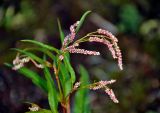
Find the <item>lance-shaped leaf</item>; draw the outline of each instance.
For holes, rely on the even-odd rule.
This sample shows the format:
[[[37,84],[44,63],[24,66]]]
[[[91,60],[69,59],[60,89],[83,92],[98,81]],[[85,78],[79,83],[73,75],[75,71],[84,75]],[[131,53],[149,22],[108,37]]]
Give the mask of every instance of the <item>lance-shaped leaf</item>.
[[[58,104],[57,93],[56,88],[54,84],[54,82],[51,76],[51,74],[48,68],[45,66],[44,71],[45,77],[47,82],[48,94],[48,99],[51,110],[53,113],[58,113],[57,106],[58,108]]]
[[[81,89],[77,91],[75,97],[74,112],[75,113],[90,113],[89,101],[89,97],[88,92],[89,94],[89,89]],[[80,76],[81,86],[82,87],[89,84],[89,76],[87,70],[82,66],[79,67],[80,71],[79,69],[81,77]]]
[[[41,47],[45,48],[49,50],[54,51],[57,53],[59,53],[59,50],[55,48],[54,47],[40,42],[33,40],[20,40],[23,42],[27,42],[32,43]]]
[[[47,84],[45,80],[46,79],[44,79],[41,77],[35,72],[25,67],[23,67],[17,70],[17,71],[26,77],[32,80],[33,83],[40,88],[45,92],[47,92]],[[5,63],[6,66],[11,67],[12,67],[12,65],[7,63]]]
[[[76,34],[78,32],[83,23],[85,19],[91,12],[92,11],[86,11],[82,16],[76,29]]]
[[[32,47],[34,48],[26,48],[25,51],[36,51],[41,52],[45,54],[53,60],[54,60],[54,56],[55,57],[53,53],[50,51],[44,48],[36,48]]]
[[[75,77],[75,72],[72,66],[71,67],[71,63],[70,63],[68,58],[65,54],[64,56],[64,61],[65,65],[69,72],[71,76],[72,86],[74,83],[76,78]]]
[[[60,71],[60,75],[59,73],[60,77],[59,75],[62,86],[65,97],[69,94],[72,88],[72,83],[70,75],[67,69],[66,68],[66,67],[62,62],[61,64],[60,68],[61,66]]]
[[[60,19],[57,19],[59,31],[60,38],[61,40],[62,45],[63,43],[64,39],[65,35],[64,37],[64,32],[62,30],[61,24],[59,20]]]

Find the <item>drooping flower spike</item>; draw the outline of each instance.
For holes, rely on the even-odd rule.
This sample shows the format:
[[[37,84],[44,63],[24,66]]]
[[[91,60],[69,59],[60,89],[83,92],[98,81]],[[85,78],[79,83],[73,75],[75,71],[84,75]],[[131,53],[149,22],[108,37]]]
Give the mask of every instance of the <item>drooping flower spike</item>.
[[[105,86],[113,83],[117,81],[116,80],[112,80],[108,81],[109,80],[102,81],[102,80],[98,82],[97,82],[90,86],[90,89],[95,90],[102,89],[100,88],[105,88]]]
[[[119,103],[119,102],[114,93],[112,89],[108,88],[107,85],[111,84],[115,82],[116,82],[116,80],[112,80],[108,81],[107,80],[103,81],[101,79],[101,81],[94,83],[90,86],[90,89],[93,90],[98,90],[104,88],[106,93],[107,93],[113,102],[118,103]]]
[[[116,58],[118,59],[118,64],[120,69],[123,70],[122,61],[122,55],[120,50],[118,44],[117,45],[118,40],[112,33],[106,30],[100,29],[97,30],[98,33],[103,35],[110,39],[111,40],[115,50],[115,52],[117,56]]]
[[[88,55],[100,55],[100,53],[95,51],[85,50],[86,49],[75,48],[79,46],[79,43],[88,41],[91,42],[96,42],[101,43],[105,45],[109,48],[109,50],[111,53],[113,58],[118,60],[118,65],[121,70],[123,70],[122,61],[122,54],[119,47],[117,43],[118,43],[118,39],[110,32],[106,30],[100,29],[99,29],[95,32],[90,33],[80,39],[71,45],[67,46],[69,47],[64,47],[66,46],[72,42],[73,42],[74,39],[76,34],[75,29],[78,26],[79,22],[74,23],[76,24],[71,25],[70,30],[71,33],[65,37],[64,42],[62,48],[63,51],[67,51],[66,50],[71,53],[76,53]],[[62,58],[61,56],[60,58]],[[80,40],[82,41],[79,41]]]

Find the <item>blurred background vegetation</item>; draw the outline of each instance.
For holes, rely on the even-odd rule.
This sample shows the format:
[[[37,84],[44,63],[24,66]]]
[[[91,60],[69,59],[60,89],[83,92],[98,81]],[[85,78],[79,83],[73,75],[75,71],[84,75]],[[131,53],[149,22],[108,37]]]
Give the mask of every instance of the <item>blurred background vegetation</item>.
[[[120,102],[119,104],[114,104],[105,93],[100,91],[94,92],[90,92],[91,113],[160,113],[160,35],[160,0],[0,0],[0,7],[0,62],[0,113],[24,113],[28,108],[23,102],[27,101],[35,103],[44,108],[48,107],[47,99],[45,94],[33,85],[31,81],[14,71],[4,66],[3,62],[12,62],[15,56],[15,52],[9,50],[11,48],[20,47],[25,46],[18,40],[25,39],[33,39],[50,44],[60,49],[60,42],[57,23],[57,18],[59,18],[63,27],[65,34],[69,33],[69,26],[80,19],[81,15],[87,10],[92,10],[93,13],[87,19],[77,38],[82,36],[86,33],[101,28],[109,30],[118,37],[120,46],[123,54],[124,69],[123,71],[119,71],[117,64],[112,58],[106,47],[98,44],[92,44],[84,43],[82,48],[93,49],[97,49],[103,54],[99,56],[72,55],[72,63],[75,69],[77,68],[79,64],[83,63],[89,72],[92,82],[95,80],[116,79],[117,83],[112,86]]]

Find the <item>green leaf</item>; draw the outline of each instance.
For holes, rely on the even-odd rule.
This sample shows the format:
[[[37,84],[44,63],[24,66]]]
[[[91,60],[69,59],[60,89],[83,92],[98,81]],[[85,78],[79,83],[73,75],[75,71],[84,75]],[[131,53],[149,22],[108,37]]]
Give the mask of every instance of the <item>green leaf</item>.
[[[40,42],[33,40],[20,40],[23,42],[27,42],[35,44],[41,47],[45,48],[49,50],[54,51],[57,53],[59,53],[59,50],[49,45],[44,44]]]
[[[59,73],[60,77],[59,75],[62,86],[65,97],[69,94],[72,88],[72,83],[70,75],[68,71],[63,63],[61,63],[60,70],[60,75]]]
[[[59,20],[60,19],[57,19],[59,31],[61,41],[62,45],[65,37],[64,34],[64,32],[62,30],[61,24]]]
[[[44,71],[45,77],[47,81],[48,93],[48,99],[51,110],[53,113],[58,113],[57,108],[58,110],[57,106],[58,108],[58,104],[57,93],[56,88],[54,84],[54,82],[51,76],[51,74],[48,68],[45,66]]]
[[[39,51],[45,54],[53,60],[54,60],[54,56],[55,57],[53,53],[50,51],[44,48],[37,48],[31,47],[33,48],[26,48],[25,51]]]
[[[33,111],[25,112],[26,113],[53,113],[49,110],[45,109],[41,109],[37,111]]]
[[[77,91],[75,97],[74,109],[74,113],[90,113],[91,111],[90,112],[89,101],[89,89],[81,89]],[[80,80],[82,84],[81,86],[85,86],[85,85],[89,84],[89,76],[87,70],[82,66],[80,66],[79,69],[80,69],[80,73],[81,77]]]
[[[85,19],[91,12],[92,11],[86,11],[82,16],[79,22],[79,24],[76,29],[76,34],[78,32],[83,23]]]
[[[23,67],[18,70],[17,71],[26,77],[32,80],[33,83],[40,88],[45,92],[47,92],[47,87],[46,83],[47,85],[46,81],[35,72],[25,67]],[[7,63],[5,63],[6,66],[11,67],[12,67],[12,65]]]
[[[72,86],[75,81],[77,79],[75,77],[75,73],[73,67],[72,67],[70,62],[69,61],[68,57],[65,55],[64,56],[64,62],[66,66],[66,67],[68,70],[71,76]]]

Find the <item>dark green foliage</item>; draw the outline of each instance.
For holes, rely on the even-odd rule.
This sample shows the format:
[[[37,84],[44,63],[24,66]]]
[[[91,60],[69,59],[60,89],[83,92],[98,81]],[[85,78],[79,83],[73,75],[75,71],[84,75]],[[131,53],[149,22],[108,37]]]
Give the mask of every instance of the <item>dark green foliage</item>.
[[[43,43],[33,40],[20,40],[23,42],[27,42],[32,43],[41,47],[49,50],[54,51],[57,53],[59,53],[59,50],[53,47],[54,46],[47,45]]]
[[[136,7],[134,5],[128,4],[129,5],[125,5],[121,7],[120,13],[119,17],[120,15],[120,20],[119,27],[121,31],[126,33],[128,32],[133,33],[137,33],[141,22],[142,22],[142,18]]]
[[[35,72],[25,67],[18,69],[18,73],[19,72],[32,80],[34,84],[35,84],[46,92],[47,91],[49,104],[51,111],[49,110],[41,109],[37,111],[25,112],[28,113],[58,113],[58,107],[59,103],[62,104],[67,105],[68,101],[67,103],[69,97],[73,90],[73,86],[76,80],[75,72],[71,64],[69,52],[65,52],[57,49],[52,46],[33,40],[21,40],[22,42],[26,42],[31,43],[37,47],[32,47],[24,49],[12,49],[15,50],[20,54],[18,55],[24,55],[25,57],[29,57],[32,62],[36,62],[42,65],[42,67],[44,74],[44,79]],[[88,90],[89,89],[82,89],[77,92],[75,98],[75,104],[76,102],[75,109],[74,108],[75,113],[88,113],[90,112],[88,104],[89,103]],[[82,86],[84,86],[88,84],[89,83],[89,79],[88,74],[84,67],[80,65],[80,73],[81,77],[80,81],[82,82]],[[79,24],[76,29],[76,33],[78,32],[84,21],[86,17],[91,11],[87,11],[81,18],[79,22]],[[58,21],[58,25],[62,44],[63,44],[64,36],[59,20]],[[43,59],[39,57],[39,56],[35,54],[37,52],[42,52],[44,55]],[[65,58],[63,60],[59,59],[60,54],[61,55]],[[54,72],[54,76],[50,75],[52,70]],[[56,52],[56,55],[52,54]],[[54,77],[56,81],[55,83],[54,81]],[[11,65],[8,66],[12,67]]]
[[[89,89],[87,88],[83,88],[85,89],[81,89],[76,92],[75,98],[74,109],[74,113],[90,113],[89,100],[90,102],[89,95]],[[81,74],[80,80],[82,84],[80,88],[89,84],[89,76],[87,70],[81,65],[80,67],[79,65],[80,76]]]
[[[77,79],[75,77],[75,73],[73,67],[71,66],[71,62],[70,64],[68,57],[67,59],[67,56],[64,56],[64,62],[67,67],[68,72],[69,71],[71,78],[72,84],[72,86],[75,81]]]
[[[56,88],[54,84],[54,82],[51,76],[51,73],[50,73],[48,68],[46,67],[45,66],[44,71],[45,77],[47,82],[48,94],[48,99],[51,110],[53,113],[58,113],[57,108],[58,104],[57,93]]]
[[[70,92],[72,88],[72,84],[71,77],[68,70],[67,71],[67,66],[63,63],[61,63],[61,64],[60,68],[61,66],[60,71],[60,78],[63,90],[63,92],[65,96],[66,97]]]

